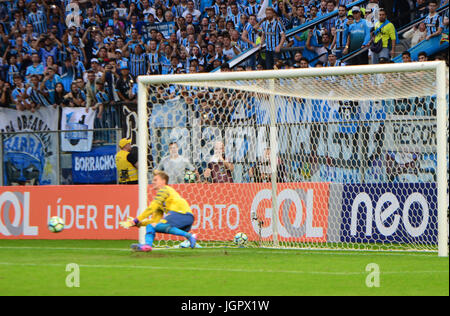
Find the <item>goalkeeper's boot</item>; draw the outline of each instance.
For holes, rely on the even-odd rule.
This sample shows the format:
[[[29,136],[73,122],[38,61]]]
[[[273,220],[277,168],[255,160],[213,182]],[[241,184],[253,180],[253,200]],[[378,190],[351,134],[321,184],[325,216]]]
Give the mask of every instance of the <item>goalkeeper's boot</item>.
[[[192,234],[188,239],[190,243],[190,247],[193,248],[195,248],[196,243],[197,239],[197,235],[196,234]]]
[[[145,245],[140,245],[138,249],[138,251],[143,252],[148,252],[152,251],[152,247],[150,245],[144,244]]]
[[[144,244],[132,244],[131,247],[132,250],[138,252],[148,252],[152,251],[152,247],[148,245]]]
[[[131,244],[130,248],[134,251],[137,251],[138,247],[139,249],[140,244]]]

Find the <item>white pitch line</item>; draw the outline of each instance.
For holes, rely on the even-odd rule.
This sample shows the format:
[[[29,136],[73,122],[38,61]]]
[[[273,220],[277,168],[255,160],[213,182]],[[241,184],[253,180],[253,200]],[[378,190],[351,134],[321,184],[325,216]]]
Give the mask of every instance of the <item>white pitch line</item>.
[[[126,251],[130,252],[131,250],[130,249],[122,248],[95,248],[75,247],[41,247],[21,246],[0,246],[0,249],[13,249],[22,250],[20,249],[28,250],[32,249],[32,250],[36,249],[37,250],[75,250],[79,251],[77,250],[102,251],[108,250],[111,251]]]
[[[299,253],[304,254],[339,255],[343,255],[347,256],[351,255],[370,256],[376,255],[391,256],[404,256],[427,257],[431,257],[432,253],[423,253],[407,252],[395,251],[397,252],[389,251],[380,251],[360,250],[356,251],[352,250],[341,250],[343,251],[328,249],[288,249],[262,248],[246,248],[251,249],[256,253],[269,254],[267,253],[282,254],[295,254]],[[131,252],[131,249],[127,248],[103,248],[95,247],[97,248],[79,247],[43,247],[21,246],[0,246],[0,249],[35,250],[72,250],[81,251],[85,250],[90,251],[108,251]],[[239,251],[242,249],[236,248],[225,248],[215,247],[213,248],[202,248],[208,251]],[[189,251],[189,248],[153,248],[153,251],[169,250],[172,251]]]
[[[121,269],[136,269],[159,270],[164,270],[197,271],[229,272],[256,273],[271,273],[294,274],[330,275],[340,276],[359,275],[364,275],[368,273],[364,271],[356,272],[341,272],[319,271],[309,271],[287,270],[276,270],[254,269],[255,270],[247,269],[239,269],[198,267],[178,267],[156,266],[138,266],[108,265],[97,265],[79,264],[79,268]],[[392,274],[390,275],[399,274],[447,274],[450,272],[446,270],[441,271],[439,270],[419,270],[417,271],[380,271],[380,274]],[[27,263],[5,262],[0,262],[0,266],[12,266],[55,267],[65,267],[67,264],[49,264]]]

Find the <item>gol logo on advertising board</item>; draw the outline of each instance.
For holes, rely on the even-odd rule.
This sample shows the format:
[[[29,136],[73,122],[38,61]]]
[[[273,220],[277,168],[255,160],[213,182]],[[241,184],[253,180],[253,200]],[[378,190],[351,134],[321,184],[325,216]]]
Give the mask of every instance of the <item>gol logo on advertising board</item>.
[[[38,227],[34,226],[30,226],[30,192],[13,192],[7,191],[0,194],[0,235],[9,236],[38,236]]]
[[[277,230],[280,237],[289,238],[314,238],[323,239],[326,234],[326,208],[323,210],[314,206],[314,190],[310,188],[306,189],[296,188],[298,189],[285,189],[278,193],[276,200],[278,216]],[[266,189],[258,192],[254,198],[251,207],[252,217],[256,217],[258,208],[262,204],[264,200],[271,200],[272,196],[271,190]],[[268,225],[263,228],[260,233],[262,238],[270,237],[273,233],[272,225]],[[266,221],[272,221],[272,207],[263,209],[262,218]],[[257,222],[252,220],[253,227],[256,233],[258,231]],[[316,220],[321,217],[321,221]]]
[[[281,237],[298,237],[320,238],[324,237],[324,231],[323,227],[314,227],[313,223],[314,213],[313,208],[314,192],[311,188],[306,191],[301,189],[285,189],[279,193],[277,197],[278,211],[280,211],[280,205],[281,207],[281,214],[279,214],[278,228],[278,232]],[[261,190],[255,197],[251,208],[253,216],[255,216],[258,206],[262,200],[271,200],[272,196],[272,192],[269,190]],[[261,237],[265,238],[271,236],[273,232],[271,225],[261,230]],[[289,212],[292,205],[295,207],[295,218],[293,224],[291,221]],[[266,208],[265,213],[265,219],[272,219],[272,208]],[[256,233],[258,230],[257,223],[253,221],[253,227]]]

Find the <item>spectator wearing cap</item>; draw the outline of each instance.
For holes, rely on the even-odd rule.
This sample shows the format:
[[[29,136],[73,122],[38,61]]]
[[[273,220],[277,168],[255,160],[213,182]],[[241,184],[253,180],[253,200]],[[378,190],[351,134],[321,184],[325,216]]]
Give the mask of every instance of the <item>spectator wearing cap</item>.
[[[332,52],[331,51],[328,55],[328,59],[326,64],[324,65],[327,67],[332,67],[345,66],[345,63],[344,63],[340,60],[337,59],[337,57],[336,53]]]
[[[136,101],[136,97],[133,93],[133,88],[135,81],[129,72],[128,66],[124,65],[120,68],[120,75],[115,84],[117,94],[121,102],[126,103],[130,103]]]
[[[128,66],[128,59],[125,57],[123,57],[122,50],[120,49],[115,49],[115,62],[118,69],[119,69],[124,66]]]
[[[366,20],[361,17],[361,9],[357,6],[352,7],[352,13],[354,20],[352,24],[348,26],[348,30],[347,43],[343,52],[345,55],[352,52],[362,48],[366,48],[370,45],[371,31],[369,26]],[[356,56],[351,59],[350,63],[354,65],[368,64],[368,54],[367,50],[360,53]]]
[[[98,79],[102,78],[104,72],[97,58],[93,58],[90,62],[91,62],[91,66],[90,71],[91,69],[94,73],[97,80]],[[87,72],[85,72],[83,78],[86,83],[87,80]]]
[[[207,21],[215,22],[217,18],[216,17],[216,11],[214,6],[210,6],[206,8],[203,14],[203,18],[207,18],[209,20]]]
[[[137,184],[138,182],[137,156],[132,149],[131,143],[131,139],[122,138],[119,142],[119,147],[120,149],[116,155],[116,165],[119,177],[119,184]]]

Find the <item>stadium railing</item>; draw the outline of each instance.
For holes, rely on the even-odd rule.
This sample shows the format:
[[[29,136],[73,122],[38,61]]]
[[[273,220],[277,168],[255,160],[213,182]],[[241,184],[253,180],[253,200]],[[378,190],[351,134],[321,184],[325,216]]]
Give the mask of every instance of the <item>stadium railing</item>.
[[[291,29],[286,32],[286,37],[289,38],[294,36],[299,33],[303,32],[332,18],[336,17],[338,14],[338,9],[326,15],[317,18],[313,20],[303,24],[295,28]],[[246,60],[255,54],[265,49],[265,45],[260,45],[248,49],[228,62],[231,68],[238,65],[242,62]],[[369,2],[367,0],[358,0],[346,6],[348,11],[354,6],[359,6]],[[211,71],[213,72],[220,71],[220,67]]]

